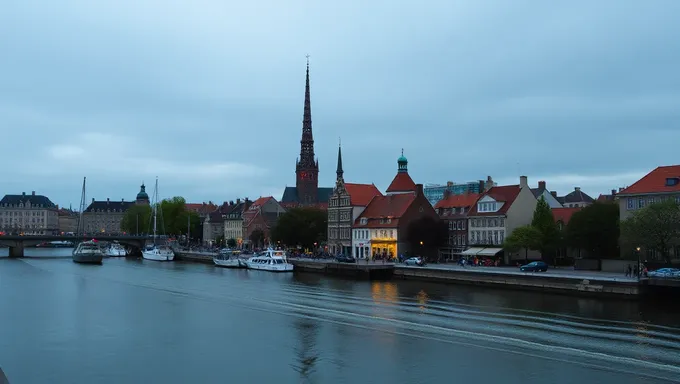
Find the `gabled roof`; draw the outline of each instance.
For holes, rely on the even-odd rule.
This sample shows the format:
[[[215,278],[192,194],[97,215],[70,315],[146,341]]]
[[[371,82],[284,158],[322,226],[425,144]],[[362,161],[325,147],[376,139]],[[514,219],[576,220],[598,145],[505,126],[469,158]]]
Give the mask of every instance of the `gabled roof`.
[[[413,194],[394,194],[396,195],[379,196],[375,196],[361,214],[355,221],[355,225],[359,228],[369,228],[376,227],[380,228],[393,227],[397,227],[400,219],[415,199],[417,197]],[[360,224],[362,218],[368,219],[368,222],[365,226]],[[390,218],[389,224],[385,222],[381,223],[380,220]]]
[[[465,194],[459,194],[455,195],[453,194],[437,202],[434,207],[435,209],[444,208],[444,209],[448,208],[471,207],[479,198],[481,194],[475,193],[469,193]]]
[[[489,196],[498,202],[502,202],[504,203],[500,210],[493,212],[477,212],[477,204],[474,204],[471,208],[467,216],[491,216],[508,213],[507,212],[509,208],[517,197],[521,189],[519,185],[511,185],[507,186],[495,186],[490,189],[479,198],[481,199],[485,196]]]
[[[594,199],[585,193],[580,190],[577,186],[574,191],[564,196],[562,201],[559,203],[573,203],[586,202],[590,203],[594,202]]]
[[[128,209],[136,204],[135,202],[115,201],[107,201],[92,201],[90,205],[86,208],[85,212],[124,212]]]
[[[209,222],[212,223],[219,223],[224,221],[224,219],[223,214],[219,211],[214,211],[209,214]]]
[[[387,189],[385,193],[404,192],[408,192],[415,191],[416,187],[415,183],[407,172],[398,172]]]
[[[23,193],[20,195],[5,195],[1,201],[0,199],[0,205],[4,204],[13,205],[25,204],[29,203],[33,206],[41,206],[45,208],[56,208],[56,205],[51,202],[50,199],[43,195],[36,195],[34,192],[30,195]]]
[[[206,214],[206,215],[214,211],[218,208],[216,204],[210,203],[187,203],[186,202],[185,207],[188,211],[192,211],[201,214]]]
[[[665,193],[680,192],[680,165],[673,165],[671,166],[662,166],[658,167],[630,186],[617,194],[621,195],[647,194],[654,193]],[[668,183],[668,181],[673,181],[672,183]],[[666,184],[674,184],[675,185],[668,185]]]
[[[561,222],[566,225],[574,213],[582,209],[581,207],[573,207],[569,208],[552,208],[552,212],[554,217],[555,222]]]
[[[373,197],[378,196],[382,196],[382,194],[374,184],[365,184],[345,183],[345,188],[350,196],[350,204],[353,206],[367,206]]]

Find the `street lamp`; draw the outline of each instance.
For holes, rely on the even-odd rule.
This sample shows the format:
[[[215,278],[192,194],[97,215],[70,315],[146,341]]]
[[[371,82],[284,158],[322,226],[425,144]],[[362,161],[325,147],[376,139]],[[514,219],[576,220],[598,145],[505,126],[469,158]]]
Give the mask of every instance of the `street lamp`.
[[[636,248],[637,256],[637,276],[639,282],[641,274],[640,252],[641,248],[639,246]]]

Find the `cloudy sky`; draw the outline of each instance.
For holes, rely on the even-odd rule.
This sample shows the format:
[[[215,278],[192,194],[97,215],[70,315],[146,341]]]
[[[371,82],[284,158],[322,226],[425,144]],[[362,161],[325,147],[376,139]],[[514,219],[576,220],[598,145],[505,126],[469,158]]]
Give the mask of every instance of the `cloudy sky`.
[[[88,198],[133,199],[143,180],[150,186],[158,175],[161,197],[180,195],[193,202],[273,195],[279,199],[285,186],[295,184],[294,165],[299,152],[304,91],[305,55],[310,53],[313,125],[322,186],[333,186],[339,136],[342,140],[346,181],[375,184],[384,191],[396,172],[396,160],[403,147],[413,179],[421,183],[467,182],[491,176],[501,183],[517,183],[519,174],[526,174],[533,185],[541,178],[563,195],[578,186],[593,196],[630,183],[658,165],[677,164],[680,134],[680,1],[521,1],[419,1],[385,0],[328,2],[295,0],[281,1],[170,0],[64,1],[21,0],[4,2],[0,16],[0,123],[3,161],[0,194],[36,191],[63,205],[78,205],[83,175],[88,177]]]

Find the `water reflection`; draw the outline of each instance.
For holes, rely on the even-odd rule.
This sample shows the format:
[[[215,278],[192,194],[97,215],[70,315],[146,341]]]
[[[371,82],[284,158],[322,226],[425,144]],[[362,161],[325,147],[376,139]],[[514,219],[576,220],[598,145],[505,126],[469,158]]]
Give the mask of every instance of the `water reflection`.
[[[377,281],[373,281],[371,287],[371,292],[373,300],[376,304],[398,305],[398,291],[397,284],[393,282]]]
[[[319,355],[316,349],[316,345],[318,333],[318,325],[315,319],[304,317],[299,317],[294,322],[294,327],[297,333],[299,342],[299,346],[295,348],[296,361],[290,365],[294,370],[299,373],[302,383],[311,382],[311,377],[315,371],[315,365],[319,359]]]
[[[423,290],[421,289],[418,293],[416,297],[419,304],[419,309],[424,312],[427,308],[427,303],[429,298],[427,293]]]

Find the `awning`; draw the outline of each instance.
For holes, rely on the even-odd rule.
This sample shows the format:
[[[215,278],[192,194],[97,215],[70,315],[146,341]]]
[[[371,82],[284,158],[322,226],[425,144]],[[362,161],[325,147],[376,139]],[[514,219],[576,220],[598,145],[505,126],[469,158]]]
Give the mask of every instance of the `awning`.
[[[469,256],[473,256],[478,254],[478,252],[480,252],[484,250],[484,248],[471,248],[461,253],[461,255]]]
[[[503,250],[502,248],[484,248],[484,249],[476,254],[479,256],[494,256]]]

